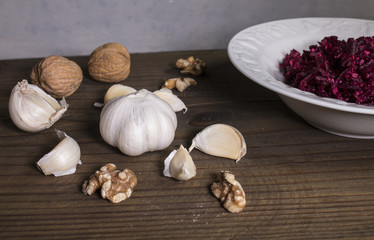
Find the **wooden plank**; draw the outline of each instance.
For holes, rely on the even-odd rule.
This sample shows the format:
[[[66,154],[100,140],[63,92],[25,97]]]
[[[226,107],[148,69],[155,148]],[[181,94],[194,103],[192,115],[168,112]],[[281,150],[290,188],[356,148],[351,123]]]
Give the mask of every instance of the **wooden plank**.
[[[198,85],[181,93],[175,92],[188,106],[187,114],[177,113],[178,123],[175,139],[167,149],[134,157],[125,156],[118,150],[106,144],[101,137],[98,129],[100,109],[93,107],[93,103],[101,101],[110,84],[96,82],[89,77],[87,71],[88,57],[72,57],[84,70],[84,80],[77,92],[67,98],[70,107],[64,116],[51,128],[38,133],[26,133],[16,128],[9,118],[7,103],[11,89],[19,80],[28,79],[31,68],[41,59],[28,59],[0,61],[0,201],[0,239],[240,239],[326,239],[330,238],[371,239],[374,234],[374,140],[362,140],[339,137],[320,131],[309,125],[287,108],[275,94],[257,85],[244,77],[230,63],[225,50],[207,51],[174,52],[143,54],[132,54],[132,67],[130,77],[121,83],[140,89],[157,90],[167,78],[182,76],[174,66],[176,59],[193,55],[204,60],[208,65],[206,74],[196,78]],[[163,176],[163,161],[170,152],[181,144],[188,148],[193,137],[206,126],[220,122],[229,124],[242,131],[248,146],[248,154],[239,162],[207,155],[197,150],[190,152],[198,169],[197,177],[185,182],[180,182]],[[80,190],[83,181],[101,166],[111,161],[121,169],[130,168],[137,174],[138,183],[131,198],[119,204],[112,204],[100,197],[98,193],[91,196],[84,196]],[[58,140],[54,132],[54,128],[65,131],[80,144],[83,164],[78,167],[76,174],[62,177],[45,176],[37,170],[35,162],[57,144]],[[228,213],[210,192],[209,188],[221,170],[229,170],[234,173],[246,192],[248,202],[244,211],[238,214]]]

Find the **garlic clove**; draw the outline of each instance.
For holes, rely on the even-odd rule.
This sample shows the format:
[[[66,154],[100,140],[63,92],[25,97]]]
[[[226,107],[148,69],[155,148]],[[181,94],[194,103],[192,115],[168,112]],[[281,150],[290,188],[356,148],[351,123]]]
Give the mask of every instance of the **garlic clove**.
[[[181,145],[180,144],[180,148],[177,150],[173,150],[165,160],[164,163],[165,167],[163,172],[164,176],[168,177],[172,177],[179,180],[188,180],[196,176],[196,167],[188,151]]]
[[[178,112],[183,110],[184,114],[187,110],[187,108],[186,106],[181,99],[180,99],[175,95],[174,95],[170,89],[166,88],[162,88],[162,89],[155,91],[154,94],[155,94],[160,98],[167,102],[172,108],[175,112]]]
[[[9,113],[12,120],[15,125],[22,130],[29,132],[37,132],[51,127],[65,113],[68,108],[68,104],[64,98],[59,102],[36,85],[30,84],[25,80],[21,80],[12,90],[9,101]]]
[[[135,89],[131,87],[120,84],[115,84],[109,88],[106,93],[104,97],[104,104],[105,104],[110,100],[116,97],[120,96],[124,96],[137,91]]]
[[[235,128],[229,125],[223,124],[214,124],[207,127],[200,132],[195,137],[192,141],[192,144],[189,149],[189,153],[195,148],[196,148],[203,152],[214,156],[223,157],[236,160],[237,163],[246,153],[247,149],[245,140],[242,134]]]
[[[50,175],[59,176],[67,175],[75,173],[77,164],[82,164],[81,159],[80,161],[81,153],[80,148],[77,142],[72,138],[65,133],[59,130],[56,130],[57,135],[61,140],[49,153],[44,155],[37,163],[38,168],[46,175]]]

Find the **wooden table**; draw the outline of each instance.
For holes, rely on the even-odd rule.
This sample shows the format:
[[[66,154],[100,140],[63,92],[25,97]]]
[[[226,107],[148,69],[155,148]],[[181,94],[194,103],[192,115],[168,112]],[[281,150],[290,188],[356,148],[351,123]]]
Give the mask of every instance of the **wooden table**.
[[[84,70],[84,80],[78,91],[68,98],[69,109],[52,128],[36,133],[27,133],[20,130],[11,122],[8,112],[8,100],[11,90],[19,80],[28,79],[31,68],[41,59],[31,59],[0,61],[0,239],[317,239],[340,238],[347,239],[374,238],[374,140],[362,140],[340,137],[323,132],[309,125],[285,106],[275,94],[253,83],[238,72],[229,61],[225,50],[208,51],[132,54],[131,76],[122,83],[137,89],[145,88],[152,91],[159,89],[167,78],[182,76],[173,65],[178,58],[192,55],[203,59],[208,65],[206,74],[196,78],[198,85],[187,89],[182,93],[174,92],[188,107],[187,113],[177,112],[178,124],[175,139],[167,149],[134,157],[126,156],[104,142],[98,130],[100,109],[93,107],[94,102],[101,102],[106,91],[111,85],[91,80],[87,72],[88,57],[72,57]],[[194,149],[191,153],[197,167],[197,176],[189,181],[181,182],[163,176],[163,162],[167,155],[181,144],[188,148],[193,137],[205,127],[215,123],[231,124],[242,132],[248,145],[248,154],[239,162],[211,156]],[[102,166],[110,162],[115,163],[120,169],[129,168],[137,174],[138,183],[131,198],[117,205],[102,199],[98,193],[88,197],[81,192],[81,183]],[[78,166],[76,174],[61,177],[45,176],[36,167],[35,162],[52,149],[59,141],[54,131],[55,128],[64,131],[78,142],[81,148],[83,165]],[[228,170],[234,173],[246,192],[247,205],[242,213],[230,214],[210,192],[210,187],[221,170]]]

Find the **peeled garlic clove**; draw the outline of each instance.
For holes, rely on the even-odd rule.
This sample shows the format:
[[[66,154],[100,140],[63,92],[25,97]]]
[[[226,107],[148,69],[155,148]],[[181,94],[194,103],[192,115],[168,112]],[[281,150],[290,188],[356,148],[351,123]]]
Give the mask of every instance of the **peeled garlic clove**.
[[[54,149],[47,154],[42,157],[37,163],[38,168],[46,175],[50,175],[59,176],[67,175],[75,173],[77,164],[82,164],[80,159],[81,155],[80,148],[77,142],[72,138],[62,131],[56,130],[56,132],[60,139],[62,139],[58,145],[54,147]]]
[[[188,180],[195,176],[196,176],[196,167],[188,151],[181,145],[180,144],[180,148],[177,150],[173,150],[165,160],[164,163],[165,167],[163,172],[164,176],[168,177],[172,177],[179,180]]]
[[[104,104],[105,104],[110,100],[116,97],[120,96],[124,96],[137,91],[135,89],[131,87],[120,84],[115,84],[109,88],[106,93],[104,97]]]
[[[228,158],[233,159],[237,162],[246,154],[247,149],[244,137],[237,129],[231,126],[224,124],[215,124],[205,128],[201,132],[197,134],[195,138],[193,139],[192,144],[189,149],[189,153],[195,148],[196,148],[205,153],[215,156]]]
[[[21,80],[12,90],[9,101],[9,111],[11,119],[16,126],[22,130],[29,132],[35,132],[43,130],[52,126],[56,121],[60,119],[64,112],[69,108],[64,98],[59,102],[36,85],[30,84],[25,80]]]
[[[180,99],[175,95],[174,95],[170,89],[166,88],[162,88],[162,89],[155,91],[154,94],[155,94],[160,98],[169,103],[169,104],[175,112],[178,112],[183,110],[183,112],[187,112],[187,108],[181,99]]]

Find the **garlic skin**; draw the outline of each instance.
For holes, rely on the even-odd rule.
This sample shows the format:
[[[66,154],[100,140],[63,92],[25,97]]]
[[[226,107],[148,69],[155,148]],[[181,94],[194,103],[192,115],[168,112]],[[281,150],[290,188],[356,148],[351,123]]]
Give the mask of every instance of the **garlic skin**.
[[[11,119],[16,126],[22,130],[29,132],[37,132],[49,128],[58,120],[59,120],[69,107],[64,98],[59,102],[36,85],[30,84],[25,80],[21,80],[12,90],[9,101],[9,112]]]
[[[176,179],[181,180],[183,181],[188,180],[196,176],[196,167],[188,151],[181,144],[179,150],[173,150],[165,160],[164,163],[164,170],[163,172],[164,176],[168,177],[172,177]]]
[[[175,112],[183,111],[184,114],[187,110],[188,110],[186,106],[181,99],[180,99],[175,95],[174,95],[170,89],[166,88],[162,88],[162,89],[155,91],[154,92],[156,95],[165,101],[168,102]]]
[[[124,96],[118,97],[108,102],[102,109],[100,117],[100,131],[101,135],[106,142],[111,145],[119,148],[121,152],[129,156],[137,156],[150,151],[162,150],[169,146],[174,139],[177,122],[176,114],[168,103],[158,97],[153,93],[145,89]]]
[[[56,130],[57,135],[61,140],[50,152],[42,157],[37,163],[38,168],[46,175],[50,175],[52,174],[57,177],[71,174],[75,173],[77,164],[82,164],[81,159],[80,161],[81,153],[80,148],[77,142],[72,138],[65,133],[59,130]]]
[[[195,147],[201,151],[210,155],[232,159],[236,160],[237,163],[246,153],[247,149],[245,140],[242,134],[235,128],[229,125],[225,124],[214,124],[207,127],[200,132],[195,137],[192,141],[192,145],[190,146],[189,151],[190,153]]]
[[[120,96],[124,96],[137,91],[135,89],[131,87],[120,84],[115,84],[109,88],[106,93],[104,97],[104,104],[105,104],[110,100],[116,97]]]

